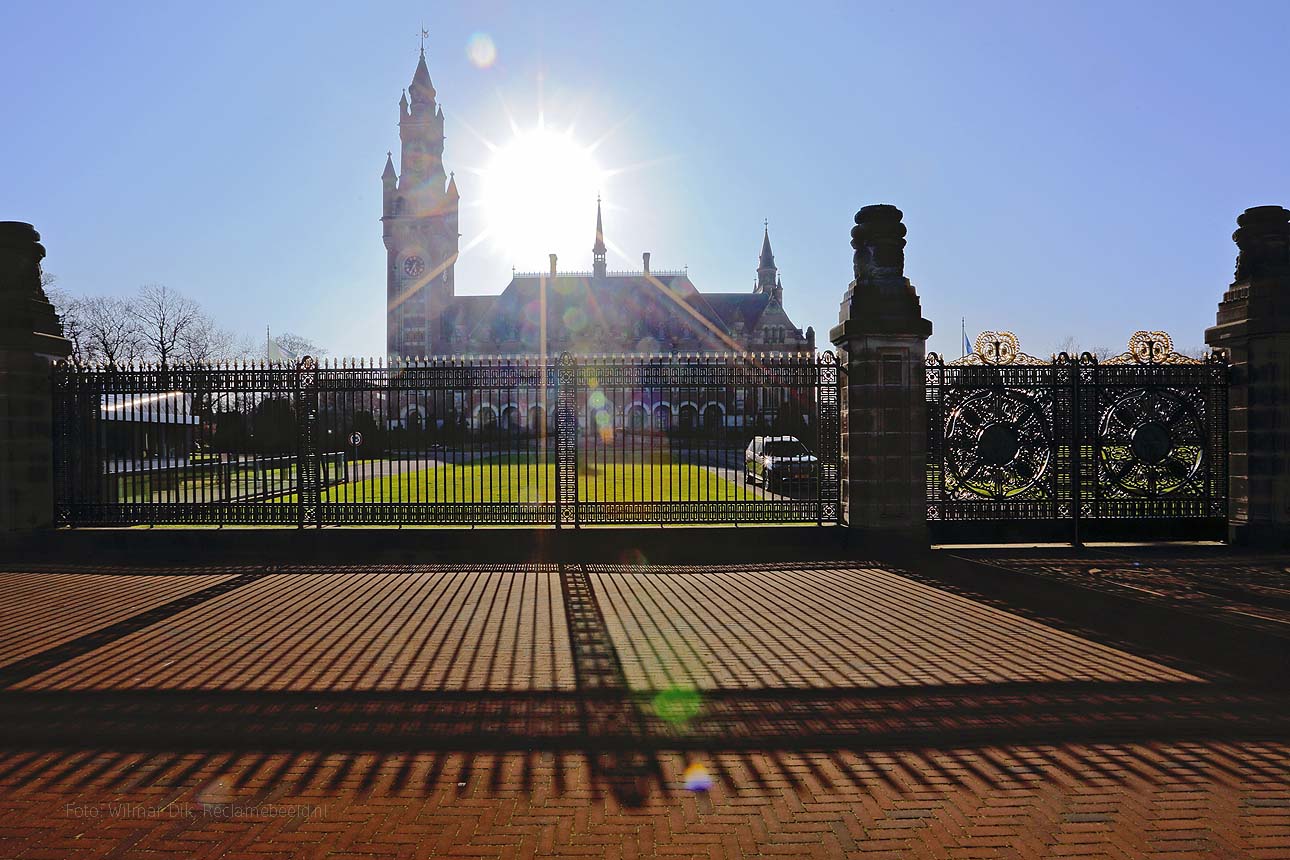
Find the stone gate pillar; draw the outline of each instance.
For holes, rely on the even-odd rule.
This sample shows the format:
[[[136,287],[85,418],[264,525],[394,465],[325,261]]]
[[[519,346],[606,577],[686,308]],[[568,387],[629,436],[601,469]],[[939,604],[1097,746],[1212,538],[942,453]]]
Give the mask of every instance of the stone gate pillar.
[[[830,339],[839,351],[839,365],[847,371],[842,390],[842,499],[849,529],[908,543],[926,546],[926,467],[925,346],[933,325],[921,316],[920,298],[903,272],[906,228],[900,210],[890,205],[870,205],[857,212],[852,237],[855,277],[841,303],[838,325],[830,331]]]
[[[1218,305],[1216,325],[1206,330],[1205,340],[1211,347],[1227,349],[1232,369],[1229,398],[1229,538],[1233,543],[1290,546],[1290,211],[1280,206],[1261,206],[1246,210],[1238,219],[1238,228],[1232,236],[1239,249],[1234,280]]]
[[[40,284],[40,262],[46,253],[32,225],[19,222],[0,222],[0,541],[52,523],[53,507],[52,400],[49,362],[69,356],[71,347],[62,334],[62,327]]]

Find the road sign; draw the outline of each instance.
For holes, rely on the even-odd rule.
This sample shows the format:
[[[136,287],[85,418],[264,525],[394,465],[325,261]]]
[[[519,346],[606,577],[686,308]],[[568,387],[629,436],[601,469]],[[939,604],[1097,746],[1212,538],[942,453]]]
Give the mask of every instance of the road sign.
[[[361,445],[363,440],[362,433],[355,431],[350,434],[349,441],[351,445],[357,447]]]

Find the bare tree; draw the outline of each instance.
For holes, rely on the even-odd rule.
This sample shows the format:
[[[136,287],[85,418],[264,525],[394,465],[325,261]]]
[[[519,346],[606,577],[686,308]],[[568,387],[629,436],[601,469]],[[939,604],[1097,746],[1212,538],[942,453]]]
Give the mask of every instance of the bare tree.
[[[72,349],[68,359],[76,366],[83,367],[93,362],[88,350],[82,319],[82,300],[55,286],[56,279],[52,274],[41,272],[41,283],[48,299],[55,309],[63,329],[63,335],[70,342]]]
[[[219,327],[213,319],[204,313],[199,312],[178,340],[177,357],[183,362],[192,364],[225,361],[248,355],[251,350],[243,337],[231,331]]]
[[[1065,353],[1070,356],[1077,358],[1080,353],[1078,344],[1073,335],[1067,335],[1057,343],[1054,353],[1057,354]]]
[[[189,337],[202,315],[199,307],[196,303],[164,285],[149,284],[142,287],[133,303],[133,314],[139,325],[141,343],[146,357],[168,366],[181,357],[182,347],[185,338]]]
[[[297,358],[301,358],[307,355],[317,358],[327,354],[327,350],[321,347],[305,336],[289,332],[272,337],[284,353],[292,355]],[[275,356],[266,344],[266,358],[273,360]]]
[[[139,359],[142,347],[142,334],[135,309],[129,301],[118,297],[95,296],[77,300],[77,312],[85,346],[85,353],[90,363],[102,363],[112,370]]]
[[[1086,351],[1100,362],[1119,354],[1107,346],[1097,345],[1090,347],[1083,347],[1074,336],[1067,335],[1058,342],[1055,350],[1058,354],[1064,352],[1072,358],[1078,358]]]

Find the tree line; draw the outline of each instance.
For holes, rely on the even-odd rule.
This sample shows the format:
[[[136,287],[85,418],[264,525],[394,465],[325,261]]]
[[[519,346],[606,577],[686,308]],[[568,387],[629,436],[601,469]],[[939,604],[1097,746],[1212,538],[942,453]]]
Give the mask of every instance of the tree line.
[[[267,342],[221,327],[197,302],[164,284],[145,284],[129,297],[93,295],[79,296],[57,287],[54,275],[42,274],[42,283],[63,324],[64,334],[73,347],[69,361],[79,367],[102,366],[114,369],[144,362],[170,366],[248,359],[269,359]],[[319,357],[327,352],[304,336],[285,332],[273,338],[284,352]]]

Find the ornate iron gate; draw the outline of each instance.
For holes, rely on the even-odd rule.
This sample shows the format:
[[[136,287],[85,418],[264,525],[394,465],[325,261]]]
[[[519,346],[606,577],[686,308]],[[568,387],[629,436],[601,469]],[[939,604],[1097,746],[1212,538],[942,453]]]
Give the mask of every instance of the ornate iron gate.
[[[986,332],[979,336],[973,353],[949,364],[932,352],[927,359],[928,446],[927,507],[933,541],[1038,540],[1218,538],[1224,534],[1227,512],[1227,385],[1225,360],[1215,354],[1199,360],[1176,353],[1167,333],[1135,332],[1125,353],[1100,362],[1087,352],[1076,359],[1063,353],[1048,362],[1023,353],[1011,332]]]
[[[837,522],[839,518],[839,375],[834,353],[814,355],[632,356],[426,360],[386,367],[360,362],[317,363],[308,357],[296,366],[243,365],[131,369],[57,367],[54,372],[58,523],[69,525],[196,524],[390,525],[407,524],[520,524],[574,527],[584,523]],[[790,453],[753,476],[744,452],[753,437],[775,437]]]

